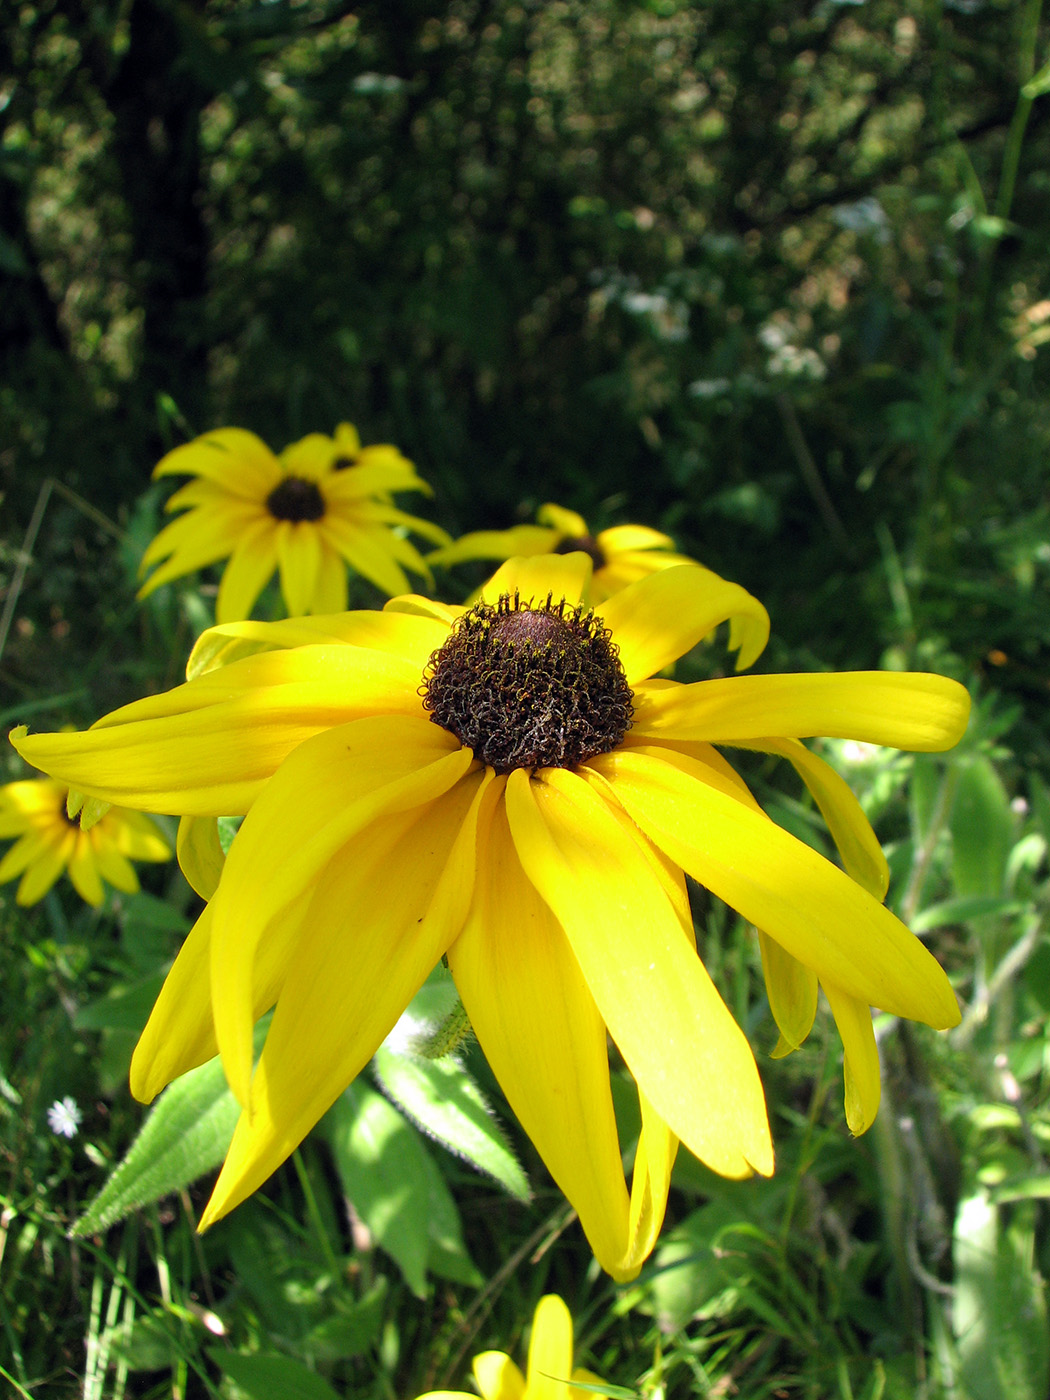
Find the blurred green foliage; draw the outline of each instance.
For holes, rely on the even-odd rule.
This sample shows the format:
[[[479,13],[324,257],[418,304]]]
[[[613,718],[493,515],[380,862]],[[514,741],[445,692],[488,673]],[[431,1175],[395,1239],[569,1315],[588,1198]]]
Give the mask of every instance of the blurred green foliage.
[[[111,516],[127,510],[166,446],[222,422],[251,428],[276,446],[349,417],[373,440],[395,440],[437,487],[441,521],[455,530],[506,525],[546,499],[570,500],[598,526],[627,517],[671,529],[684,547],[763,596],[792,647],[820,632],[825,662],[869,662],[886,645],[942,644],[971,664],[996,649],[1010,685],[1030,694],[1047,639],[1044,469],[1050,426],[1045,390],[1045,242],[1050,98],[1021,96],[1043,56],[1036,0],[872,0],[863,4],[655,0],[393,0],[349,6],[336,0],[142,0],[85,7],[62,0],[26,0],[0,25],[0,347],[0,471],[14,521],[26,522],[39,481],[53,473]],[[92,532],[59,520],[44,535],[42,607],[69,612],[78,566],[69,541]]]

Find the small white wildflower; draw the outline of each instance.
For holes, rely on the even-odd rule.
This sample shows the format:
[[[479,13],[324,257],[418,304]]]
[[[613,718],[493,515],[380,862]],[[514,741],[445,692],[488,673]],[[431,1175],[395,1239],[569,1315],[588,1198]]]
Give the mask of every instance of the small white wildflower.
[[[53,1133],[71,1139],[76,1136],[82,1117],[81,1113],[74,1098],[68,1095],[56,1101],[47,1109],[48,1123]]]

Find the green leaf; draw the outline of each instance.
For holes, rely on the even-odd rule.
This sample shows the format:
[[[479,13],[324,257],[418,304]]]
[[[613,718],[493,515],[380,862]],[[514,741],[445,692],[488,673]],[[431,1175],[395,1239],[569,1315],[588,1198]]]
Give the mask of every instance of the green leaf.
[[[180,1077],[161,1094],[135,1141],[90,1207],[73,1227],[73,1234],[81,1236],[99,1233],[134,1210],[181,1189],[217,1165],[224,1159],[241,1109],[227,1085],[218,1057]]]
[[[919,934],[945,926],[961,924],[973,919],[994,915],[1014,915],[1025,907],[1019,902],[999,896],[978,894],[951,898],[931,905],[912,918],[909,925],[914,933]]]
[[[157,974],[131,986],[121,987],[112,994],[78,1008],[74,1016],[74,1026],[79,1030],[121,1030],[139,1034],[144,1027],[164,981],[163,974]]]
[[[375,1055],[374,1068],[381,1086],[412,1121],[451,1150],[497,1181],[513,1196],[524,1202],[530,1201],[529,1183],[482,1093],[467,1071],[452,1056],[432,1061],[399,1053],[384,1045]]]
[[[986,756],[977,754],[960,767],[950,819],[953,854],[953,883],[959,896],[983,895],[995,896],[1003,893],[1007,863],[1014,839],[1015,821],[1005,789],[992,763]]]
[[[1050,91],[1050,61],[1048,61],[1021,87],[1021,96],[1031,102]]]
[[[1015,1207],[1008,1217],[982,1189],[962,1201],[957,1214],[954,1241],[955,1289],[953,1301],[953,1328],[957,1342],[962,1383],[969,1400],[1045,1400],[1050,1369],[1045,1288],[1034,1261],[1035,1203]]]
[[[394,1258],[413,1293],[425,1297],[425,1271],[451,1254],[460,1261],[459,1268],[471,1271],[471,1280],[478,1278],[463,1243],[458,1211],[438,1168],[428,1154],[418,1133],[384,1097],[360,1081],[353,1082],[322,1120],[321,1129],[331,1146],[345,1192],[376,1243]]]
[[[249,1400],[340,1400],[338,1393],[320,1376],[310,1370],[301,1362],[282,1355],[261,1353],[247,1354],[211,1347],[206,1350],[210,1360],[219,1367]]]

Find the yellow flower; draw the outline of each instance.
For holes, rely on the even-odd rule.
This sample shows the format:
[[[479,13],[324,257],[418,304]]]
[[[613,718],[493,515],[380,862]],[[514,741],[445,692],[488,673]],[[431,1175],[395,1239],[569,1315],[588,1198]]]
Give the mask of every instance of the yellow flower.
[[[517,526],[503,531],[483,531],[470,533],[428,555],[427,563],[448,566],[475,559],[505,560],[513,556],[531,557],[549,554],[565,554],[578,550],[590,556],[594,570],[588,597],[593,603],[601,602],[619,589],[653,572],[692,562],[688,557],[673,552],[674,542],[670,537],[645,526],[629,525],[614,526],[592,536],[582,515],[548,502],[537,511],[538,524]]]
[[[67,815],[68,787],[48,778],[17,781],[0,788],[0,838],[19,838],[0,861],[0,885],[21,876],[15,902],[26,907],[39,901],[65,870],[78,893],[87,903],[98,907],[104,899],[103,878],[117,889],[134,894],[140,887],[130,860],[159,862],[171,859],[172,851],[154,823],[140,813],[112,806],[87,832]]]
[[[656,675],[726,619],[740,667],[755,660],[768,638],[769,618],[756,598],[697,565],[668,569],[633,583],[592,611],[584,603],[591,562],[579,553],[507,561],[469,610],[404,596],[380,612],[214,627],[197,642],[184,686],[122,708],[83,734],[11,735],[21,753],[92,797],[184,815],[184,868],[210,900],[170,973],[132,1063],[132,1091],[143,1100],[218,1049],[243,1113],[202,1225],[215,1221],[263,1183],[368,1061],[436,962],[446,956],[471,1024],[511,1106],[577,1213],[600,1263],[618,1279],[633,1276],[656,1242],[678,1139],[711,1169],[730,1177],[772,1172],[773,1155],[762,1089],[750,1047],[698,958],[684,875],[688,874],[728,903],[833,992],[836,1015],[846,1008],[850,1075],[870,1097],[868,1005],[945,1028],[960,1014],[946,976],[925,948],[854,875],[885,866],[873,833],[844,783],[798,741],[818,733],[928,751],[950,747],[964,730],[970,700],[962,686],[936,675],[888,673],[737,676],[684,685]],[[771,822],[714,743],[782,754],[795,765],[825,813],[848,874]],[[608,1033],[638,1085],[643,1126],[628,1193],[609,1088]],[[247,812],[221,873],[199,819]],[[263,1053],[252,1073],[252,1023],[276,1003]]]
[[[216,616],[219,623],[247,618],[263,588],[278,568],[288,615],[336,612],[347,607],[346,564],[388,595],[408,590],[405,568],[429,580],[429,569],[415,547],[392,526],[412,531],[440,545],[449,539],[442,529],[392,506],[391,492],[430,490],[407,459],[389,444],[361,448],[356,429],[343,422],[332,439],[316,432],[285,448],[279,458],[254,434],[238,428],[217,429],[169,452],[154,469],[154,476],[185,474],[197,477],[170,497],[165,510],[187,512],[161,530],[148,547],[141,568],[159,564],[138,593],[143,598],[160,585],[229,556],[217,595]]]
[[[474,1358],[472,1367],[482,1400],[594,1400],[600,1393],[589,1387],[603,1387],[601,1379],[589,1371],[572,1367],[573,1331],[571,1315],[563,1300],[556,1295],[545,1295],[538,1303],[534,1315],[525,1377],[509,1355],[496,1351],[483,1352]],[[418,1400],[478,1400],[467,1392],[441,1390],[429,1392]]]

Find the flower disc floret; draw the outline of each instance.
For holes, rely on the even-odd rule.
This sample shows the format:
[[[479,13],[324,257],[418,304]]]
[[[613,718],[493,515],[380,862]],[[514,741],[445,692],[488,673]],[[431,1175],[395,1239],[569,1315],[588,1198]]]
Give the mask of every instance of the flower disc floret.
[[[273,518],[295,523],[320,520],[324,517],[326,510],[324,498],[316,482],[295,476],[287,476],[270,492],[266,500],[266,506]]]
[[[590,757],[615,750],[631,725],[632,693],[611,634],[589,610],[549,596],[540,607],[523,604],[518,593],[501,595],[495,604],[481,602],[463,614],[443,646],[431,656],[422,688],[423,705],[433,721],[456,736],[479,760],[501,775],[519,768],[552,767],[573,768]]]

